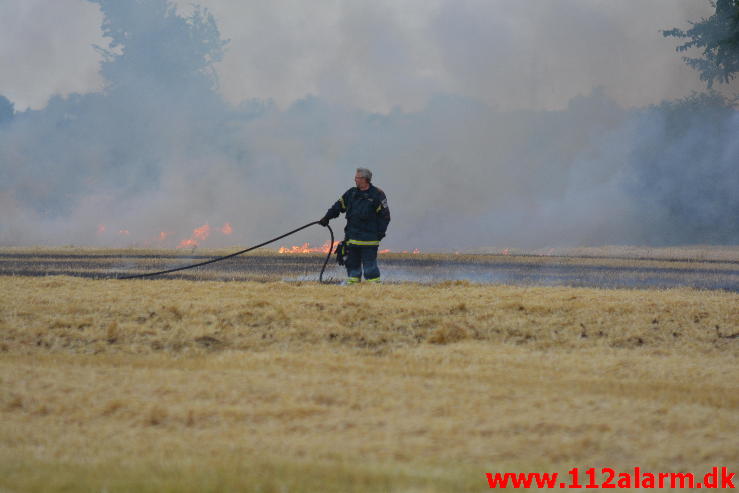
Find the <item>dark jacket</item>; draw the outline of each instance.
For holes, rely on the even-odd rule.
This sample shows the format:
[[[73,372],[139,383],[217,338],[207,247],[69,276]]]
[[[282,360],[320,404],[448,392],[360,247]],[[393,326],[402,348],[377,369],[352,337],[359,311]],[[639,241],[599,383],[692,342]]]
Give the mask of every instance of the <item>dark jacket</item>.
[[[336,218],[341,213],[346,213],[347,224],[345,228],[345,239],[350,243],[362,245],[377,245],[385,235],[390,219],[390,214],[385,193],[380,189],[371,184],[368,190],[362,191],[356,187],[347,190],[333,205],[326,213],[327,218]]]

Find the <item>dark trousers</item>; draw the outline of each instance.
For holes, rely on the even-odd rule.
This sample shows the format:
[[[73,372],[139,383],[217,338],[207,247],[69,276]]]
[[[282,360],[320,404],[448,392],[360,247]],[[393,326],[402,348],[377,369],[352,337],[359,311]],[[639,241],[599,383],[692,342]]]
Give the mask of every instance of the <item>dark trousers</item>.
[[[379,281],[380,273],[377,262],[378,246],[362,246],[350,245],[347,252],[348,254],[345,264],[349,282],[359,282],[361,278],[363,269],[365,279],[369,281]]]

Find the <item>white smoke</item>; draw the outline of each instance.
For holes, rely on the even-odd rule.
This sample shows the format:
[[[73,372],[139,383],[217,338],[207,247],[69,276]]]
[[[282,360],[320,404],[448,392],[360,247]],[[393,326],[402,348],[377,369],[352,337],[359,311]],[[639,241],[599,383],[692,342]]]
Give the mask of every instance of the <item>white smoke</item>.
[[[434,2],[409,29],[408,13],[387,3],[333,4],[319,8],[313,28],[339,26],[309,37],[305,46],[299,40],[306,6],[284,16],[264,4],[244,13],[245,34],[228,45],[222,62],[218,62],[221,34],[201,9],[176,9],[165,0],[97,1],[109,25],[127,33],[109,53],[102,70],[106,89],[54,97],[41,109],[16,112],[0,121],[0,245],[72,244],[173,246],[206,222],[214,231],[228,221],[235,231],[230,236],[213,233],[206,246],[251,245],[320,217],[351,183],[356,166],[370,167],[389,198],[393,218],[385,245],[393,249],[451,250],[489,246],[539,247],[556,245],[722,243],[739,241],[737,198],[737,112],[713,96],[701,96],[648,107],[644,102],[685,89],[673,71],[635,71],[627,62],[630,53],[658,49],[629,39],[643,20],[625,15],[628,9],[601,2],[566,1],[567,9],[495,2]],[[244,38],[254,41],[242,81],[256,95],[268,93],[270,79],[276,92],[289,99],[297,94],[297,82],[313,80],[316,96],[300,97],[287,105],[255,97],[236,104],[233,57]],[[317,228],[290,242],[323,243],[326,233]],[[285,23],[264,47],[255,41],[273,23]],[[330,35],[339,47],[320,53]],[[656,12],[666,5],[657,1],[643,9]],[[428,53],[419,47],[420,40],[432,40]],[[654,46],[665,45],[655,28]],[[226,5],[213,1],[214,14]]]

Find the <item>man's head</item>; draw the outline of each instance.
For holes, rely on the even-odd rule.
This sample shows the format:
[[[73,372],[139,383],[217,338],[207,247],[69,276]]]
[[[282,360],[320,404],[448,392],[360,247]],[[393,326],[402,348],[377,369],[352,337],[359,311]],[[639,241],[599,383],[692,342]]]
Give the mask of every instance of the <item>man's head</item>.
[[[358,188],[362,190],[366,190],[369,186],[372,178],[372,173],[369,169],[365,168],[357,168],[355,176],[355,183]]]

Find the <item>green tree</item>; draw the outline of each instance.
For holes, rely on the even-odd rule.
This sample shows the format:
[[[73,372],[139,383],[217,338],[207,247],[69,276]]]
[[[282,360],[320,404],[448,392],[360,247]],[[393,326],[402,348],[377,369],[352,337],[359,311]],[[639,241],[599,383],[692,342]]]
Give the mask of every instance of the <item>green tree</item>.
[[[104,17],[102,28],[104,36],[111,40],[109,49],[96,47],[104,57],[101,71],[111,88],[138,87],[145,85],[163,87],[170,90],[195,84],[210,88],[218,84],[213,64],[222,59],[227,40],[222,40],[213,16],[205,9],[195,5],[189,17],[180,16],[171,0],[88,0],[99,5]]]
[[[700,73],[700,79],[706,82],[708,89],[712,88],[714,82],[727,83],[731,81],[739,70],[739,0],[719,0],[711,2],[716,12],[709,18],[703,18],[698,22],[691,22],[691,28],[687,30],[675,28],[663,32],[664,37],[674,37],[687,40],[675,49],[680,52],[684,52],[693,48],[701,49],[703,54],[699,57],[683,57],[685,62]]]
[[[9,99],[2,95],[0,95],[0,125],[5,122],[9,122],[14,116],[14,105]]]

